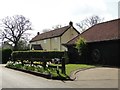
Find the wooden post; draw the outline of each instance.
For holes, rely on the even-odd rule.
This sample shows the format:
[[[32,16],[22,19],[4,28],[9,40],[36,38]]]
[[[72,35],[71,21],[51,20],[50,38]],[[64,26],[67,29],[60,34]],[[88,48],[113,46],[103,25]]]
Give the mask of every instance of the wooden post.
[[[33,63],[33,62],[31,59],[30,63],[31,61],[31,67]]]
[[[43,64],[43,68],[46,69],[46,61],[44,61]]]
[[[62,74],[66,74],[65,65],[65,58],[63,57],[61,61],[62,65]]]
[[[24,64],[23,60],[21,60],[22,66],[24,66]]]
[[[43,58],[43,68],[46,69],[46,65],[47,63],[44,57]]]

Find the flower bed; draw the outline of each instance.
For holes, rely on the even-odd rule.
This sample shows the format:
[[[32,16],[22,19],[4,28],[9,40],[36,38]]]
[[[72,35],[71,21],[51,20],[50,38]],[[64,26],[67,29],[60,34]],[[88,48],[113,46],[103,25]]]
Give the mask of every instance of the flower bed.
[[[56,68],[52,68],[46,67],[45,70],[42,66],[38,65],[34,65],[26,64],[24,66],[20,63],[18,63],[8,62],[6,66],[8,68],[9,68],[21,71],[33,74],[35,75],[44,77],[48,79],[53,79],[66,80],[71,79],[66,75],[61,73],[61,70],[57,70]]]

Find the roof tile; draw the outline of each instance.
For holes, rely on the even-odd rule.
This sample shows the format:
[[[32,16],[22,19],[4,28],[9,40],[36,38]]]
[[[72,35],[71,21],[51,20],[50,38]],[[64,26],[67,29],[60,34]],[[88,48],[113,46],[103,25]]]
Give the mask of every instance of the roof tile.
[[[120,24],[120,19],[116,19],[114,20],[113,20],[97,24],[91,27],[82,33],[80,34],[76,37],[66,43],[68,45],[75,44],[75,43],[79,37],[81,37],[85,39],[87,43],[88,42],[96,42],[101,41],[112,40],[116,39],[114,40],[119,39],[120,39],[120,32],[119,34],[120,30],[120,25],[117,24]]]
[[[37,35],[33,38],[32,39],[30,42],[32,42],[45,39],[56,37],[60,36],[67,30],[72,26],[69,25],[67,26],[53,30],[47,32]]]

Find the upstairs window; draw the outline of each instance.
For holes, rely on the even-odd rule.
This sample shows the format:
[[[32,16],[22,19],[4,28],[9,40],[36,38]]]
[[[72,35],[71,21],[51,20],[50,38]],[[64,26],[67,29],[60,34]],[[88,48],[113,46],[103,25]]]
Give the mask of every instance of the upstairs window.
[[[48,40],[44,40],[44,43],[48,42],[46,41]]]
[[[58,39],[56,38],[54,38],[55,42],[58,42]]]

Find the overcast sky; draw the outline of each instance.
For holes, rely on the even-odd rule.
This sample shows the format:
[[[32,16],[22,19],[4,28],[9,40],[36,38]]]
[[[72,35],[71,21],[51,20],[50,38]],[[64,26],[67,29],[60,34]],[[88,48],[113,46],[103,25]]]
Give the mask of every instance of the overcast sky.
[[[118,18],[118,1],[120,0],[0,0],[0,19],[1,19],[7,16],[11,16],[19,14],[24,16],[28,18],[29,18],[32,23],[32,26],[34,30],[32,36],[34,36],[38,31],[41,32],[42,32],[43,29],[47,29],[51,28],[56,25],[59,24],[63,26],[66,25],[68,25],[69,21],[73,21],[74,25],[87,17],[94,15],[97,15],[101,17],[104,17],[104,21],[106,21]]]

